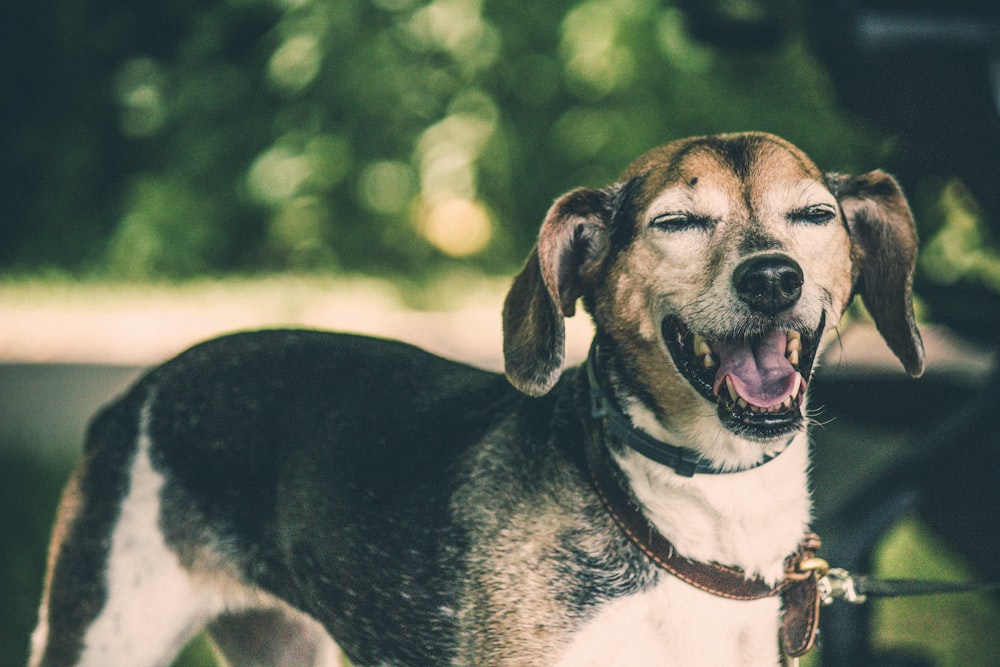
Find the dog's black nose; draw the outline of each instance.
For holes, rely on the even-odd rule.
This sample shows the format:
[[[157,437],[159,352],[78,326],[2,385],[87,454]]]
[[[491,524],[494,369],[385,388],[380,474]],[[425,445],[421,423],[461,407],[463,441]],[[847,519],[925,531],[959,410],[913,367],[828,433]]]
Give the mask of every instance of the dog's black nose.
[[[749,259],[738,266],[733,275],[733,282],[739,298],[753,309],[763,313],[773,315],[793,305],[800,298],[804,277],[801,267],[792,259],[783,255],[767,255]]]

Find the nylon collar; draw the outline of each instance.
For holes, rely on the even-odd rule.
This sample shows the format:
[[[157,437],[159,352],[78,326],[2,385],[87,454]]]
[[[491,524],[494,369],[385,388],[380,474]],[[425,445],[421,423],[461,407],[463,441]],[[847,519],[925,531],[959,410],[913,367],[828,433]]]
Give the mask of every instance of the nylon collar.
[[[598,347],[596,340],[591,347],[586,363],[586,370],[590,392],[590,414],[593,419],[602,422],[607,433],[619,439],[632,449],[652,460],[673,469],[678,474],[685,477],[692,477],[696,474],[726,474],[747,471],[766,464],[781,454],[794,438],[790,439],[784,448],[773,454],[767,455],[753,465],[734,469],[718,467],[693,450],[664,442],[635,427],[627,416],[620,412],[601,387],[596,374]]]

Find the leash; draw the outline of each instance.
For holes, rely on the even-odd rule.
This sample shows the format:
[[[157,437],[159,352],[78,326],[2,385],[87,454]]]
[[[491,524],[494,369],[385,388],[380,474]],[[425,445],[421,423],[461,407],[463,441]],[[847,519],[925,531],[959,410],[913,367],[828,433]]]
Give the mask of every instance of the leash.
[[[978,583],[907,579],[878,579],[865,575],[853,575],[843,568],[831,568],[824,571],[825,561],[815,558],[818,578],[817,585],[821,606],[826,607],[838,602],[843,602],[854,605],[865,604],[871,598],[891,599],[895,598],[946,594],[983,593],[1000,591],[1000,582]],[[786,652],[782,663],[788,667],[799,667],[799,656]]]
[[[820,597],[822,602],[826,607],[840,600],[852,604],[864,604],[870,598],[894,598],[945,594],[982,593],[1000,591],[1000,582],[979,583],[908,579],[878,579],[865,575],[854,575],[841,568],[831,568],[818,581]]]

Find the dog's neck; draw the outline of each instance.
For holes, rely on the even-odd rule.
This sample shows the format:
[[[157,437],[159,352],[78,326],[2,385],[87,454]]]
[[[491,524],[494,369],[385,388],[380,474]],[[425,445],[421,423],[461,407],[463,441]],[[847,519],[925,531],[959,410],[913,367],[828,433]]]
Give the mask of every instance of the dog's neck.
[[[764,465],[783,452],[794,438],[788,438],[778,445],[760,449],[757,453],[751,451],[750,456],[756,457],[752,460],[734,465],[727,463],[714,463],[694,449],[673,444],[667,441],[668,435],[653,436],[651,432],[665,431],[660,423],[641,404],[632,402],[631,417],[625,416],[618,408],[618,401],[608,396],[597,377],[599,347],[595,342],[592,346],[585,365],[585,372],[589,390],[591,418],[602,422],[605,434],[619,440],[622,444],[686,477],[702,474],[727,474],[744,471]],[[646,425],[645,429],[633,425],[641,419]]]
[[[808,527],[811,509],[808,487],[808,440],[805,433],[766,446],[739,438],[713,419],[706,418],[706,428],[699,431],[701,437],[694,441],[664,425],[642,401],[623,390],[621,384],[613,380],[609,383],[613,398],[633,425],[653,437],[700,453],[706,451],[725,452],[724,466],[741,472],[686,476],[627,446],[610,447],[615,459],[624,474],[631,491],[652,525],[672,543],[683,556],[694,560],[719,563],[743,569],[749,577],[759,576],[772,583],[783,578],[785,558],[794,551]]]
[[[682,555],[693,560],[718,563],[743,569],[749,577],[759,576],[772,583],[779,581],[783,576],[785,558],[794,551],[808,527],[811,510],[807,481],[808,449],[806,436],[799,436],[788,448],[785,454],[764,466],[748,471],[726,475],[703,475],[687,478],[633,451],[626,450],[613,454],[633,495],[642,507],[650,523],[672,543]]]

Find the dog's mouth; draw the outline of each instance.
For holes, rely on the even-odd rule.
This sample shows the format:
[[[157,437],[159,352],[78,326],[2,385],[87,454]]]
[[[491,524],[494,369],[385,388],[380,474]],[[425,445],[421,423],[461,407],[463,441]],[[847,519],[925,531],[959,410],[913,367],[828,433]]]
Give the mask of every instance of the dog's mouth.
[[[771,440],[800,430],[803,423],[802,405],[825,321],[825,315],[816,330],[811,332],[777,329],[747,338],[714,340],[692,332],[678,317],[667,317],[662,325],[664,339],[676,366],[693,387],[706,399],[717,404],[719,419],[731,432],[758,441]]]

